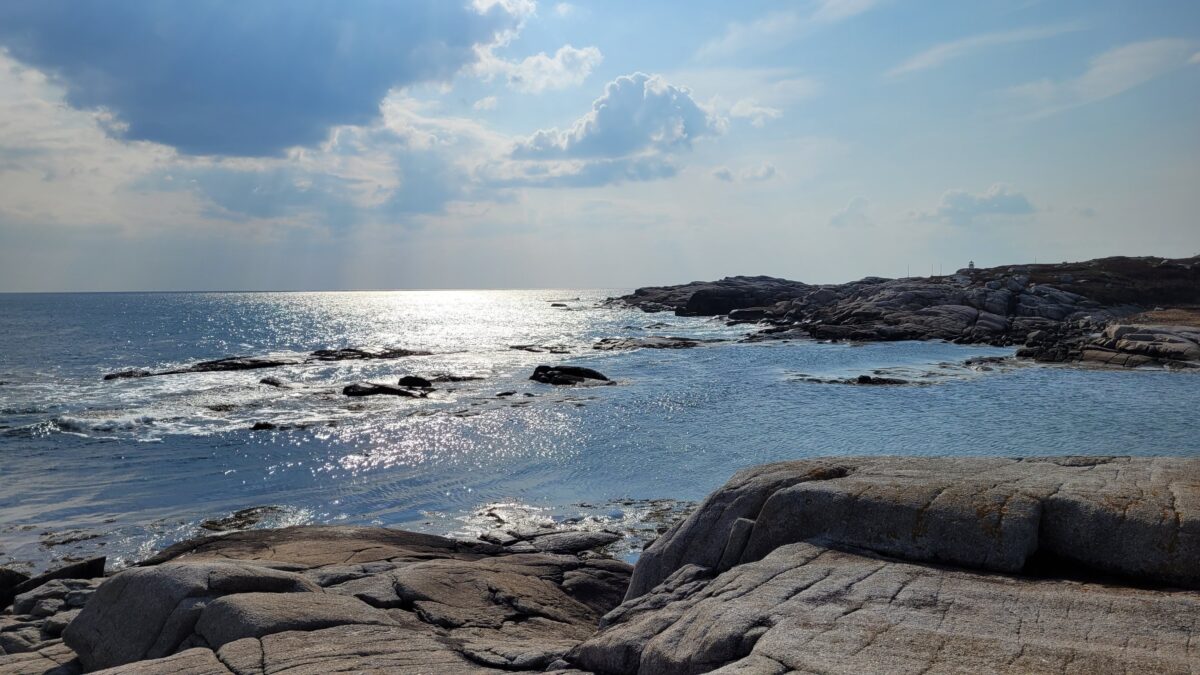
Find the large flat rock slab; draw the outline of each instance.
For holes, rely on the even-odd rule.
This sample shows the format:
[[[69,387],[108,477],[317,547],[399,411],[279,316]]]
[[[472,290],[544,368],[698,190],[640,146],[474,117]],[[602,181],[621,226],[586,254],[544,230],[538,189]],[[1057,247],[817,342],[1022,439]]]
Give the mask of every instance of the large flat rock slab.
[[[949,564],[978,570],[1013,573],[1048,564],[1068,564],[1081,571],[1115,575],[1139,582],[1200,588],[1200,460],[1177,458],[1075,457],[1011,459],[986,458],[853,457],[776,463],[743,471],[708,498],[692,516],[674,527],[644,553],[635,572],[627,598],[640,597],[684,565],[693,564],[719,572],[761,559],[780,546],[810,539],[857,547],[911,561]]]
[[[699,673],[890,673],[1192,673],[1200,669],[1200,646],[1193,638],[1200,627],[1200,592],[1167,591],[971,572],[924,564],[912,564],[861,552],[837,550],[806,542],[779,547],[761,560],[739,565],[711,579],[703,568],[687,565],[653,590],[625,603],[605,618],[606,628],[576,649],[569,658],[574,665],[594,672],[667,675]]]

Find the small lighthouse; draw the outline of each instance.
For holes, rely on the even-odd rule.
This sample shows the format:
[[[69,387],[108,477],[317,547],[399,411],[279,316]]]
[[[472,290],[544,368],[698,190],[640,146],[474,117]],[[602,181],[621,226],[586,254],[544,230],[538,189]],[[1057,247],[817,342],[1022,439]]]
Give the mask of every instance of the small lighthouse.
[[[975,268],[975,264],[973,260],[968,262],[968,270],[974,270]]]

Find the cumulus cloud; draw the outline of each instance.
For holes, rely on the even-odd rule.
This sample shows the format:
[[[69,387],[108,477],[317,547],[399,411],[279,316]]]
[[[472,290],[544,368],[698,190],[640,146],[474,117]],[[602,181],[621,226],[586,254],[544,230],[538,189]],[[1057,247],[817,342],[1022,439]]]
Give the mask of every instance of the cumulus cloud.
[[[867,199],[857,195],[849,201],[846,206],[834,213],[830,218],[829,225],[835,228],[858,228],[871,226],[872,222],[866,213],[869,203]]]
[[[512,89],[527,93],[537,93],[547,90],[558,90],[582,84],[604,58],[598,48],[591,46],[580,49],[568,44],[560,47],[552,57],[542,52],[519,61],[510,61],[497,57],[489,50],[482,50],[480,62],[475,68],[478,73],[488,79],[502,75]]]
[[[1128,44],[1102,53],[1091,60],[1086,71],[1077,77],[1060,81],[1046,79],[1014,87],[1008,91],[1023,106],[1032,110],[1028,117],[1043,117],[1115,96],[1195,61],[1195,42],[1182,39],[1155,39]]]
[[[606,85],[604,94],[593,103],[592,110],[566,129],[541,130],[517,145],[512,155],[517,159],[621,157],[641,152],[672,152],[690,149],[696,139],[719,134],[723,129],[723,120],[701,107],[692,97],[688,89],[670,84],[660,76],[636,73],[620,77]]]
[[[498,102],[497,96],[487,96],[476,101],[472,106],[474,110],[483,111],[496,109]]]
[[[1035,212],[1034,206],[1024,194],[1012,191],[1007,185],[995,184],[981,194],[973,194],[963,190],[950,190],[944,193],[935,211],[923,214],[926,219],[936,220],[959,226],[969,226],[978,220],[999,217],[1012,217],[1029,215]]]
[[[733,171],[727,167],[718,167],[712,171],[712,176],[716,179],[725,182],[734,182],[735,178]]]
[[[479,48],[514,32],[533,6],[526,0],[478,0],[473,4],[427,0],[399,3],[377,0],[335,4],[318,0],[195,0],[188,2],[116,3],[41,0],[0,3],[0,43],[17,59],[55,77],[65,85],[68,104],[81,109],[107,109],[119,123],[109,128],[125,139],[154,141],[190,154],[256,156],[279,154],[290,146],[319,144],[334,125],[364,125],[377,117],[380,102],[390,88],[446,80],[478,59]]]
[[[936,45],[915,55],[888,71],[888,75],[894,77],[939,67],[951,61],[968,56],[988,48],[1052,38],[1081,28],[1076,25],[1060,25],[1033,27],[1007,31],[995,32],[972,36]]]

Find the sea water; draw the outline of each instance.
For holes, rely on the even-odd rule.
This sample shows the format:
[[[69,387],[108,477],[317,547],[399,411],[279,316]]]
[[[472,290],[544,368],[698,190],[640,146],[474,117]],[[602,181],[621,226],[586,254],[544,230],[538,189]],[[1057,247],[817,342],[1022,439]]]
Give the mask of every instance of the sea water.
[[[1032,365],[961,365],[971,357],[1011,355],[1011,350],[940,343],[740,342],[753,327],[602,305],[620,290],[541,290],[306,293],[0,294],[0,564],[39,570],[61,560],[101,554],[120,566],[175,541],[209,532],[199,525],[249,507],[266,507],[257,526],[321,523],[389,525],[466,537],[495,526],[558,526],[604,528],[630,533],[620,552],[629,559],[662,527],[742,468],[766,462],[815,456],[892,454],[1025,456],[1046,454],[1189,455],[1200,451],[1200,375],[1159,371],[1115,371]],[[298,359],[314,349],[403,347],[432,353],[393,360],[314,363],[243,372],[199,373],[104,381],[103,374],[130,369],[165,370],[220,357],[280,355]],[[343,396],[342,386],[363,381],[391,383],[406,374],[471,376],[474,380],[441,384],[425,399]],[[614,386],[553,387],[528,380],[535,365],[582,364],[609,375]],[[671,335],[720,341],[691,349],[604,352],[592,348],[602,338]],[[879,372],[921,383],[913,386],[859,386],[820,382]],[[264,377],[278,378],[283,388],[260,383]],[[276,429],[251,431],[255,423],[271,423]]]

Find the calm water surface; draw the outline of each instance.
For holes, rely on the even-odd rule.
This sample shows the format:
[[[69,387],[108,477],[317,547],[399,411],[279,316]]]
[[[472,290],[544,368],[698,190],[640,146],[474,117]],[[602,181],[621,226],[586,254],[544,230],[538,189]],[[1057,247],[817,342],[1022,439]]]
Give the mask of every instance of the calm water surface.
[[[198,532],[199,522],[254,505],[280,507],[262,525],[320,522],[385,524],[445,533],[470,533],[490,522],[487,509],[510,518],[583,519],[585,526],[630,527],[653,521],[661,505],[636,500],[698,500],[742,467],[780,459],[847,454],[1195,454],[1200,436],[1198,375],[1160,372],[1113,372],[1032,366],[978,371],[955,366],[971,356],[1009,354],[1009,350],[930,343],[852,345],[799,342],[760,344],[721,343],[692,350],[593,351],[599,338],[658,334],[737,339],[747,330],[715,321],[600,307],[598,301],[619,291],[563,291],[0,295],[0,563],[39,568],[63,558],[105,553],[118,565]],[[423,348],[434,355],[386,361],[313,364],[244,372],[193,374],[104,382],[104,373],[133,368],[162,369],[229,355],[302,354],[321,347]],[[471,375],[484,379],[444,385],[426,400],[342,397],[341,386],[358,381],[390,382],[409,373]],[[588,365],[616,379],[618,386],[560,389],[527,381],[534,365],[564,362]],[[859,387],[806,382],[804,377],[848,377],[886,368],[931,382],[920,387]],[[511,345],[555,346],[571,352],[561,356],[514,350]],[[259,384],[268,374],[290,385],[283,389]],[[274,422],[280,430],[250,432],[256,422]]]

